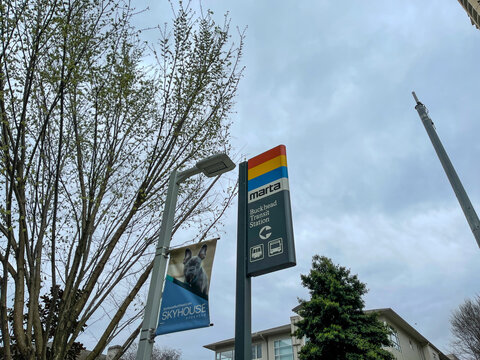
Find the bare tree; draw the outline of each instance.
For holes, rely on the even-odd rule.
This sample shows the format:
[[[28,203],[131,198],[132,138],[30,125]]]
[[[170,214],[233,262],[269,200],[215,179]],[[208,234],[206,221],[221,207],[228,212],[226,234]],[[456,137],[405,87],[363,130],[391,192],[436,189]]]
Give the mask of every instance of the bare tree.
[[[451,324],[451,330],[454,337],[453,345],[456,352],[465,359],[472,360],[480,360],[480,296],[476,296],[473,300],[467,299],[464,303],[460,305],[458,309],[453,312],[450,320]]]
[[[154,345],[152,353],[152,360],[180,360],[182,354],[180,350],[166,347],[159,348]],[[120,360],[135,360],[136,356],[137,348],[134,344],[127,352],[120,357]]]
[[[159,229],[169,172],[190,166],[200,159],[217,151],[229,151],[229,116],[242,70],[238,65],[242,50],[243,34],[239,34],[238,45],[230,42],[228,18],[220,25],[215,24],[210,11],[197,16],[181,3],[172,7],[173,27],[158,28],[160,41],[157,45],[145,45],[130,22],[135,12],[126,0],[0,0],[0,263],[0,322],[5,358],[12,358],[12,343],[22,359],[64,359],[87,324],[102,317],[103,331],[89,359],[95,358],[118,333],[128,328],[144,309],[136,296],[150,275],[155,237]],[[213,194],[209,192],[218,178],[210,182],[199,176],[191,179],[180,189],[175,228],[192,224],[198,225],[198,237],[211,230],[233,194],[224,189],[225,194]],[[42,316],[39,298],[51,290],[51,305],[58,304],[58,311]]]

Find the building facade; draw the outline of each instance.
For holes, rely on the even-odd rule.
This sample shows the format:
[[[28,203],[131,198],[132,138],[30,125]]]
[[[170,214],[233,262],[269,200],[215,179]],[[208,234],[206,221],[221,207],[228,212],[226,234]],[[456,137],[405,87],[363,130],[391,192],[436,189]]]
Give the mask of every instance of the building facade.
[[[480,0],[458,0],[459,4],[460,3],[467,13],[471,21],[472,25],[473,25],[478,29],[480,29],[480,19],[479,15],[480,11]]]
[[[390,308],[370,310],[366,312],[377,312],[381,321],[391,328],[392,332],[391,338],[393,346],[387,349],[394,355],[397,360],[449,360],[454,358],[445,355],[422,335]],[[304,344],[305,339],[298,339],[292,335],[295,330],[295,324],[301,319],[298,315],[290,317],[290,323],[285,325],[257,332],[252,334],[252,360],[298,360],[298,353],[300,349]],[[234,360],[234,339],[232,338],[203,346],[215,352],[215,360]]]

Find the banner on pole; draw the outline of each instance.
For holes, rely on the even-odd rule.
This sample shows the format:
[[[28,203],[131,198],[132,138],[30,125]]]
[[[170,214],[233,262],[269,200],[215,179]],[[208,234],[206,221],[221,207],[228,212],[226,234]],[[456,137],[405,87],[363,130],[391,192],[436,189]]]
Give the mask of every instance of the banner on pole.
[[[156,331],[156,335],[164,334],[209,326],[210,322],[209,314],[208,293],[211,273],[216,246],[216,239],[207,241],[172,250],[169,254],[170,258],[163,292],[158,325]]]

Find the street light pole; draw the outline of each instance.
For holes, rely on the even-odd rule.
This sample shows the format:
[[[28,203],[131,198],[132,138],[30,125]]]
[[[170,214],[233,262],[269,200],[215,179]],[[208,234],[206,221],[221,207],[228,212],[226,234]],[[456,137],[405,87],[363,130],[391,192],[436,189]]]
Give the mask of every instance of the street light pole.
[[[170,243],[179,185],[177,181],[177,176],[178,172],[175,169],[170,176],[166,201],[162,219],[158,243],[157,244],[152,272],[152,276],[149,289],[142,328],[140,334],[140,338],[136,360],[144,360],[151,359],[158,313],[158,306],[160,302],[164,278],[168,259],[167,252]]]
[[[154,262],[145,311],[137,353],[136,360],[150,360],[153,348],[155,333],[157,325],[160,302],[162,295],[168,256],[167,251],[169,247],[172,234],[173,225],[179,185],[188,178],[202,172],[208,177],[213,177],[234,169],[235,165],[229,157],[225,154],[217,154],[200,161],[194,167],[181,172],[174,170],[170,175],[166,199],[158,241],[155,254]]]
[[[480,247],[480,221],[468,196],[451,162],[436,132],[431,119],[428,114],[427,108],[418,99],[414,91],[412,94],[416,102],[415,108],[419,115],[441,163],[457,198],[479,247]]]

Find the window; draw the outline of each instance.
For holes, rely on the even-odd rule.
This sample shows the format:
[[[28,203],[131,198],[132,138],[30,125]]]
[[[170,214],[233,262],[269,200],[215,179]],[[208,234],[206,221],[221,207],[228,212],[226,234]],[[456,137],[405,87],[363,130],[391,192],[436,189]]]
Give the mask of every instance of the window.
[[[275,360],[293,360],[293,350],[291,338],[285,338],[287,339],[275,340],[274,343],[274,348]]]
[[[262,348],[261,344],[255,344],[253,345],[252,346],[252,359],[261,359],[262,357]]]
[[[234,360],[234,349],[230,350],[219,352],[216,353],[216,360]],[[262,348],[261,344],[255,344],[253,345],[252,346],[252,359],[261,359],[262,357]]]
[[[216,355],[216,360],[233,360],[234,358],[234,351],[232,350],[227,350],[229,351],[217,352]]]
[[[400,343],[397,331],[391,326],[389,326],[390,332],[389,339],[391,340],[393,348],[399,350],[397,351],[401,351]]]

